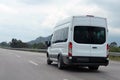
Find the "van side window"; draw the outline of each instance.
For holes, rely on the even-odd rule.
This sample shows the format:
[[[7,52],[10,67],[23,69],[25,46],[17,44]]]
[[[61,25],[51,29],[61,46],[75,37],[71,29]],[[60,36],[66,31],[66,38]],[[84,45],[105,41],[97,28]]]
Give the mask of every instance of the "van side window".
[[[60,29],[54,32],[53,34],[52,43],[53,43],[66,42],[68,37],[68,27],[66,28]]]

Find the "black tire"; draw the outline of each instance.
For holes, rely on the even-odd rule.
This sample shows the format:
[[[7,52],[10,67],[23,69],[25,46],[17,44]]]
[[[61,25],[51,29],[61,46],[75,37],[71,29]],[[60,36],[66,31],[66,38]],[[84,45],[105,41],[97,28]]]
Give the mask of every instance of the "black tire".
[[[47,59],[47,64],[49,65],[54,61],[52,61],[49,59]]]
[[[100,66],[89,66],[89,70],[92,70],[97,71],[99,67]]]
[[[58,59],[58,67],[59,69],[63,69],[64,68],[64,64],[62,58],[62,56],[59,56]]]
[[[47,55],[47,64],[49,65],[54,61],[51,61],[48,54]]]

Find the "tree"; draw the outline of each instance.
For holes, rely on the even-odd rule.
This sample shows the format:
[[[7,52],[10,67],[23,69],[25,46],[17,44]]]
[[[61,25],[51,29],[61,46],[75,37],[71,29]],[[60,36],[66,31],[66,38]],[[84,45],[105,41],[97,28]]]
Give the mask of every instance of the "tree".
[[[14,37],[10,43],[10,45],[12,48],[16,48],[17,46],[17,39],[14,39]]]
[[[20,40],[14,39],[14,37],[10,43],[10,46],[13,48],[28,48],[28,44],[26,43],[24,43]]]
[[[40,49],[46,49],[47,47],[45,44],[41,43],[36,43],[30,46],[33,48]]]
[[[116,42],[112,42],[111,44],[110,42],[110,47],[117,47],[117,43]]]
[[[2,47],[9,47],[9,44],[6,42],[1,42],[0,45]]]

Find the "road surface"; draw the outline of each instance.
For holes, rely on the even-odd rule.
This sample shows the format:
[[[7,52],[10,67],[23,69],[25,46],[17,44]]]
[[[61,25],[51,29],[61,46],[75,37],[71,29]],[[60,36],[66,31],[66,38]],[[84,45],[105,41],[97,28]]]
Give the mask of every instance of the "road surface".
[[[100,67],[98,71],[90,71],[86,68],[79,68],[75,69],[71,68],[63,70],[59,70],[56,63],[54,63],[51,65],[47,65],[46,62],[46,57],[44,53],[37,53],[33,52],[19,51],[3,49],[0,49],[0,80],[120,80],[120,62],[118,62],[110,61],[110,62],[109,66],[105,67]]]

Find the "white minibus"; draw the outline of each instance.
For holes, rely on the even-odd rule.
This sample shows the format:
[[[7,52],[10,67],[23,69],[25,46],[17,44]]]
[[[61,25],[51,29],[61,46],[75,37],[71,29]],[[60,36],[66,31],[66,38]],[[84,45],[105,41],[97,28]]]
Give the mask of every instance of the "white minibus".
[[[99,66],[107,66],[109,62],[108,55],[108,51],[109,47],[107,43],[108,35],[108,30],[106,18],[96,17],[89,15],[85,16],[73,16],[64,20],[61,21],[57,23],[54,29],[51,41],[48,44],[47,42],[48,47],[47,54],[47,64],[51,64],[54,60],[55,61],[58,63],[58,68],[61,69],[65,67],[66,66],[83,66],[87,67],[91,70],[98,70]]]

